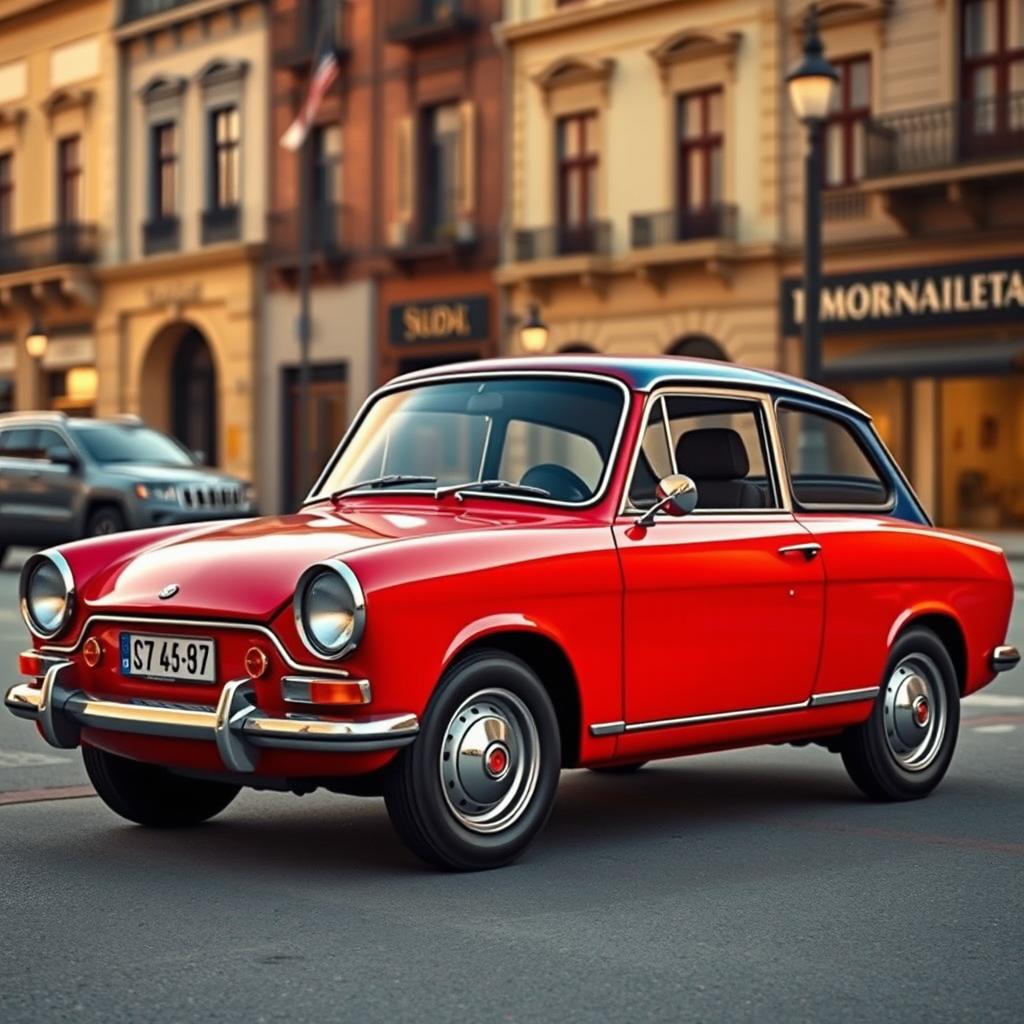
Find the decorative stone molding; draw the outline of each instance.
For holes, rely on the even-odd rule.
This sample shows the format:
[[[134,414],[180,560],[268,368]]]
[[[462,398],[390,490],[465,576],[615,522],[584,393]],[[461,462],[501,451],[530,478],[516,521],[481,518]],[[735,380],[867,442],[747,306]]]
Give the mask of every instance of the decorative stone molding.
[[[228,83],[236,83],[244,79],[249,69],[249,63],[244,60],[225,58],[215,58],[207,63],[194,77],[194,81],[203,89]]]
[[[820,29],[824,30],[858,23],[874,21],[883,25],[892,11],[894,0],[828,0],[818,4],[818,24]],[[791,28],[796,33],[803,33],[810,2],[791,19]]]
[[[684,30],[670,36],[649,52],[649,56],[658,66],[662,82],[666,83],[673,67],[687,61],[713,57],[723,58],[726,62],[730,73],[735,71],[735,59],[742,37],[741,32],[714,33],[692,30]]]
[[[138,90],[138,96],[146,104],[180,97],[187,88],[188,82],[184,76],[165,76],[161,75],[150,79],[143,87]]]
[[[568,56],[556,60],[547,65],[542,71],[533,76],[533,81],[548,98],[553,90],[566,86],[585,84],[590,84],[598,86],[606,98],[615,63],[613,58],[593,58],[574,56]]]
[[[95,94],[92,89],[84,88],[61,88],[51,92],[40,104],[41,109],[50,118],[65,110],[80,108],[87,109],[91,104]]]
[[[21,126],[27,118],[28,112],[26,108],[22,106],[9,106],[0,106],[0,128],[5,127],[13,127],[17,128]]]

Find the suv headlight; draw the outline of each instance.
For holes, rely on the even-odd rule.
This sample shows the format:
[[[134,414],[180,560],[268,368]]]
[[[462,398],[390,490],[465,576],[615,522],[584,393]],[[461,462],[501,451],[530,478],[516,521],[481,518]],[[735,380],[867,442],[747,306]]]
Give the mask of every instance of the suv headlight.
[[[64,629],[72,614],[75,594],[74,580],[68,563],[57,550],[38,554],[29,559],[24,568],[20,579],[19,590],[22,615],[30,631],[41,639],[50,639],[56,636]]]
[[[304,644],[317,657],[333,660],[340,659],[353,650],[361,640],[365,626],[366,613],[365,598],[356,576],[348,566],[338,560],[330,560],[312,566],[303,573],[297,584],[293,605],[298,632]]]
[[[134,488],[136,496],[142,500],[152,500],[165,503],[177,503],[178,499],[176,486],[172,484],[155,484],[137,483]]]

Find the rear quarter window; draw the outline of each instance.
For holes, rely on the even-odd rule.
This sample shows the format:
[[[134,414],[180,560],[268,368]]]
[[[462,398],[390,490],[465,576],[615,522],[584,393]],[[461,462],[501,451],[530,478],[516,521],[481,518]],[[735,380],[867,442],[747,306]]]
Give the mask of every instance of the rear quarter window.
[[[893,505],[894,493],[890,476],[869,452],[854,426],[837,417],[803,408],[779,405],[778,422],[794,500],[801,507],[812,510],[825,510],[834,508],[887,510]]]

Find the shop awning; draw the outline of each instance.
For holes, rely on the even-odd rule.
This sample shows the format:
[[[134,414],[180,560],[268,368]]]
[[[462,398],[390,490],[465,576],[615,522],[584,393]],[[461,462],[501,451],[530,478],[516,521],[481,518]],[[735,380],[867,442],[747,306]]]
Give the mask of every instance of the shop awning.
[[[823,368],[825,376],[831,380],[873,379],[887,377],[936,377],[989,375],[1024,371],[1024,339],[1004,341],[984,341],[970,340],[911,346],[884,346],[848,354],[827,361]]]

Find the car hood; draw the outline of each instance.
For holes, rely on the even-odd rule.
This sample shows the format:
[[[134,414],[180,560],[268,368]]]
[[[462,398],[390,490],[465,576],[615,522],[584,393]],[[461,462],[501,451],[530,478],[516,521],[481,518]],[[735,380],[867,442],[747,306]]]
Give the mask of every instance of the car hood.
[[[81,586],[81,598],[91,612],[130,612],[183,616],[213,615],[217,617],[269,621],[292,597],[298,578],[310,564],[330,558],[343,558],[371,547],[434,535],[510,527],[544,516],[497,509],[480,513],[459,509],[426,509],[422,507],[334,510],[320,506],[297,514],[240,521],[214,526],[210,524],[168,536],[162,531],[152,531],[153,540],[90,572],[88,562],[102,554],[89,543],[64,548],[77,577],[82,570],[86,582]],[[171,599],[161,600],[160,592],[173,583],[179,588]]]
[[[201,466],[175,466],[145,463],[111,463],[100,466],[103,473],[126,478],[145,483],[221,483],[242,484],[239,479],[214,469]]]

